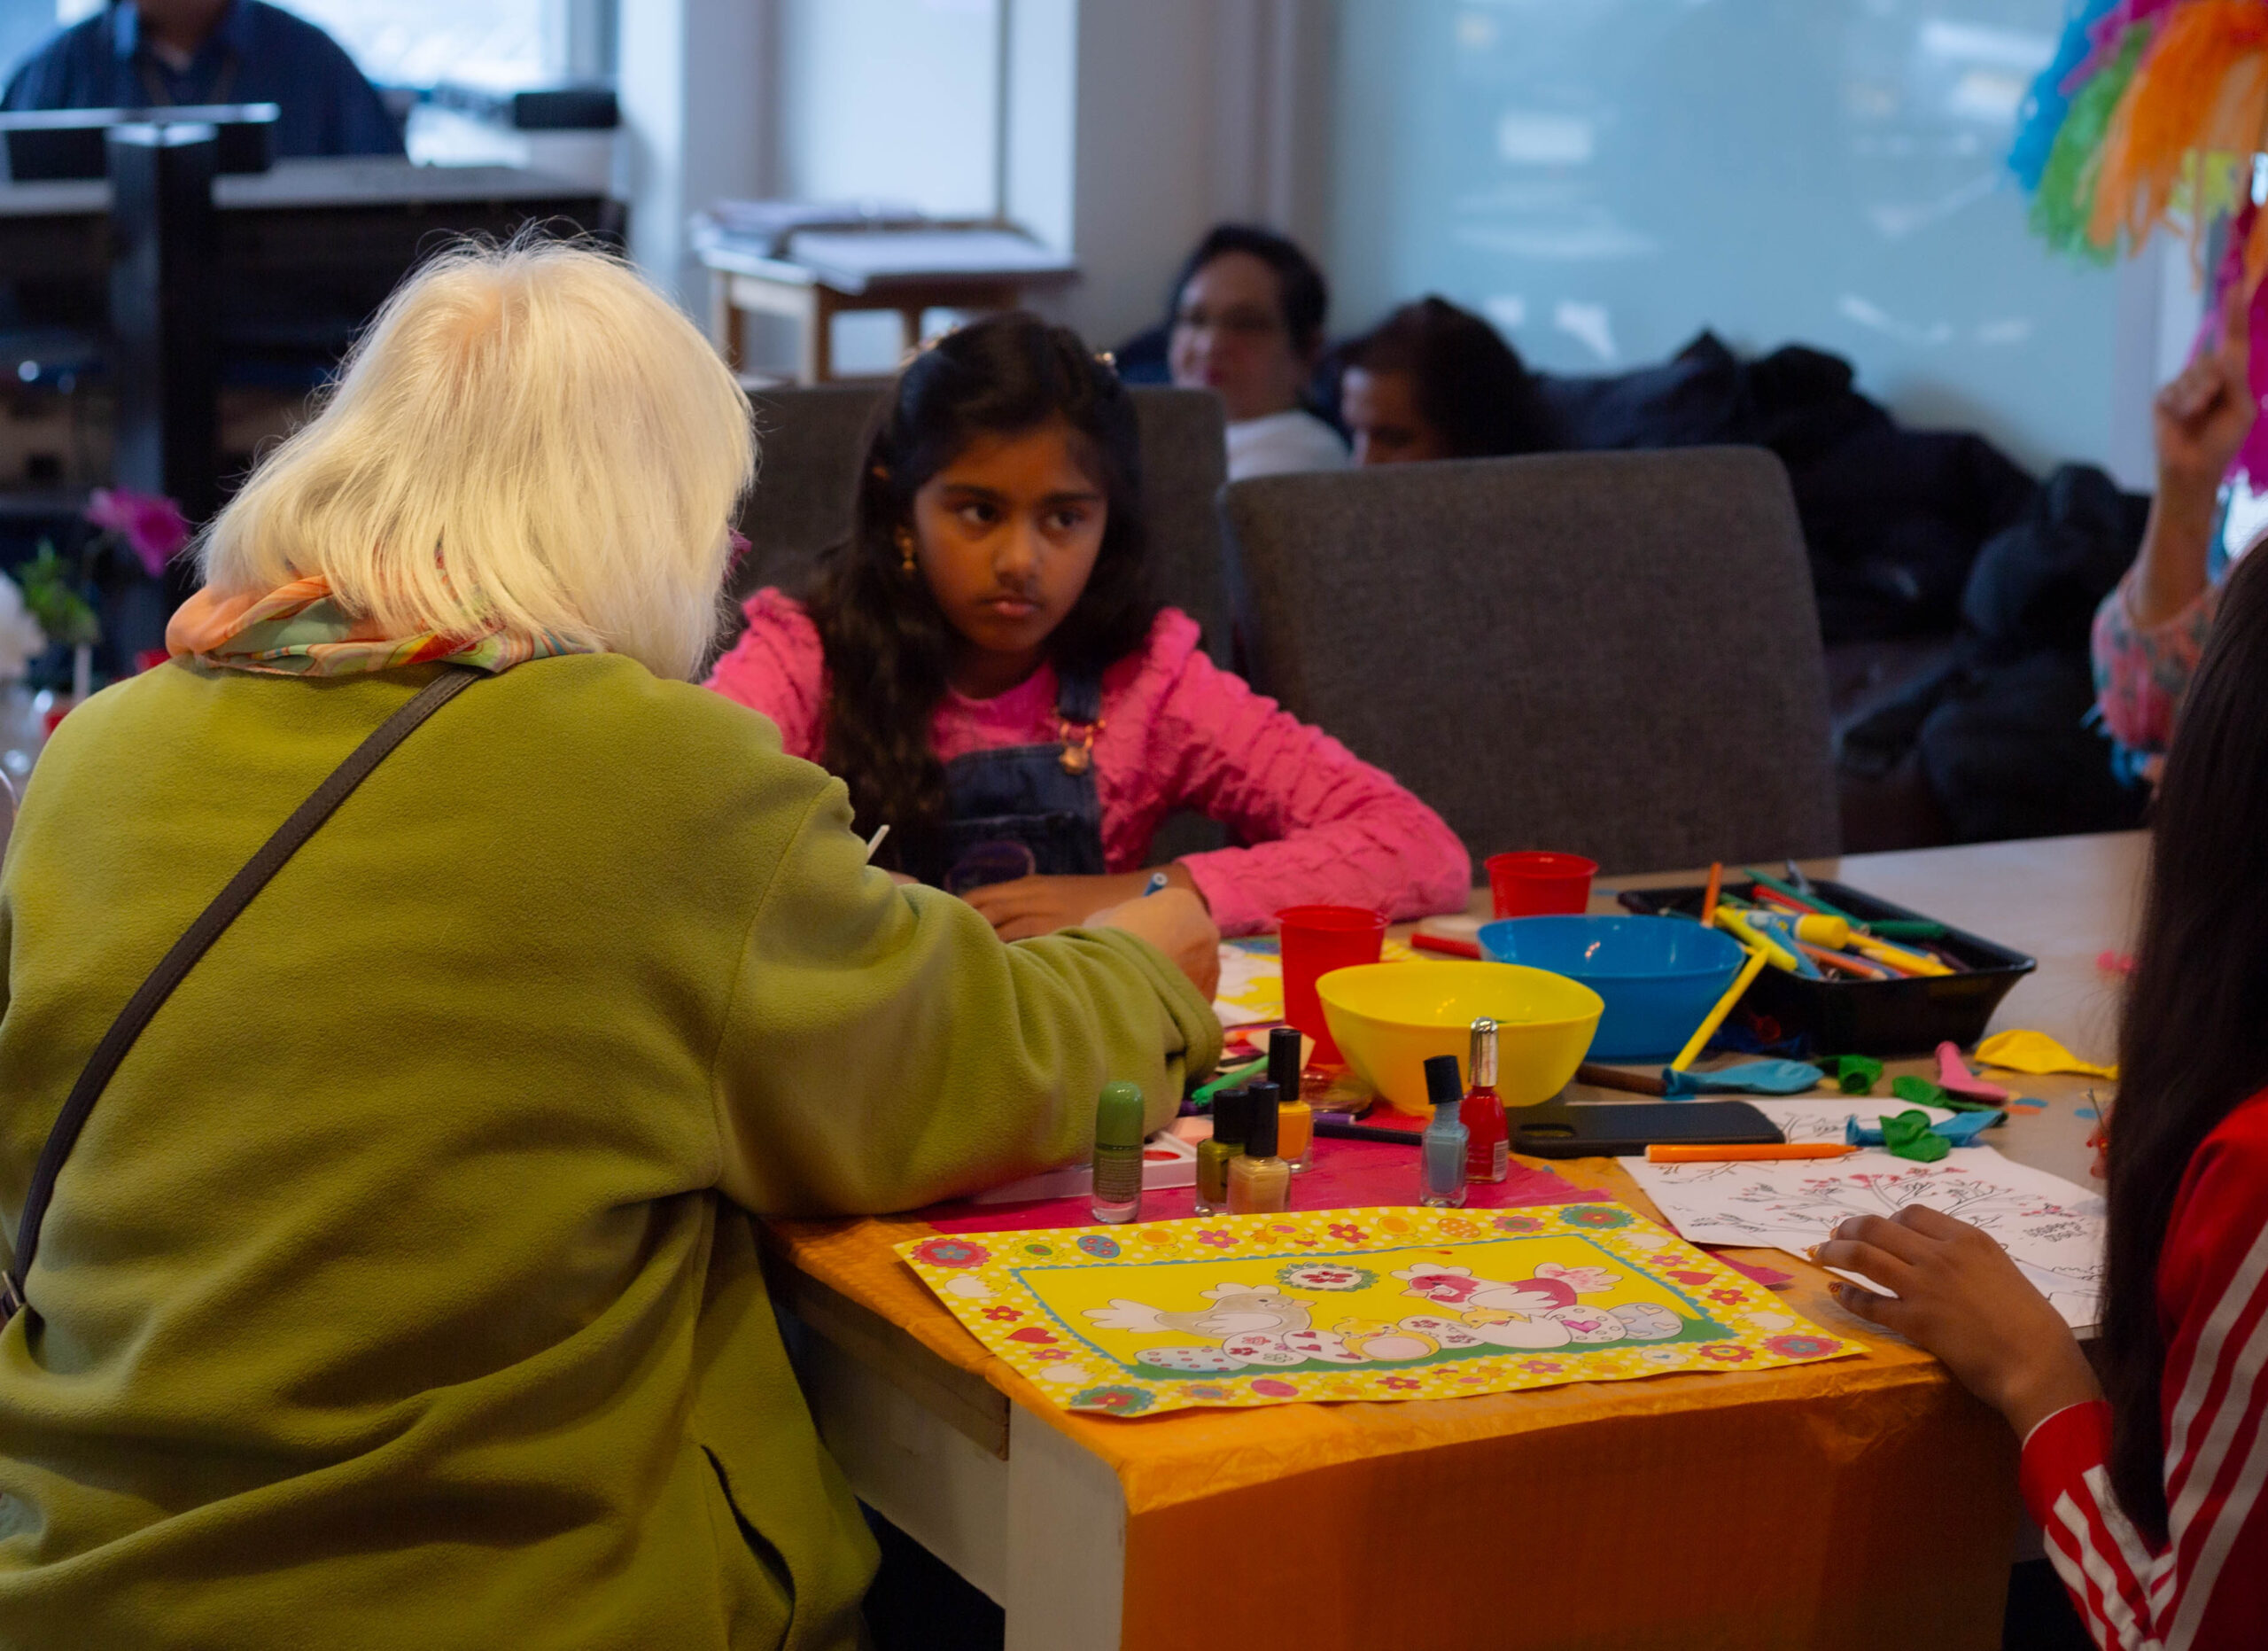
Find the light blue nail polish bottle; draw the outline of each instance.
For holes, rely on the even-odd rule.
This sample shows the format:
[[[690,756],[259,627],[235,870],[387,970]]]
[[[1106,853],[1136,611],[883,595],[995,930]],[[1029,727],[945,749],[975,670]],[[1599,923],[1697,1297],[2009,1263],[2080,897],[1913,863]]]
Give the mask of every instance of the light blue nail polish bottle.
[[[1420,1203],[1426,1206],[1454,1207],[1464,1204],[1469,1133],[1460,1117],[1464,1086],[1457,1059],[1453,1054],[1429,1057],[1425,1063],[1428,1098],[1433,1106],[1433,1118],[1422,1135],[1420,1158]]]

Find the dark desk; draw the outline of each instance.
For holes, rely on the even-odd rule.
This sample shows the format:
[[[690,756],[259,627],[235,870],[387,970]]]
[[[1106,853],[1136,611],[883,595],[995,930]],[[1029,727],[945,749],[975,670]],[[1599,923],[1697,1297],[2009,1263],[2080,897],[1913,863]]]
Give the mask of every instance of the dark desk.
[[[266,174],[221,176],[214,181],[225,277],[326,276],[374,295],[370,308],[448,235],[471,233],[507,238],[532,220],[619,245],[626,218],[623,205],[572,181],[509,167],[424,167],[397,158],[282,160]],[[111,185],[97,180],[0,183],[0,280],[82,281],[98,287],[107,278],[111,254]]]
[[[626,218],[623,205],[585,185],[518,167],[420,167],[397,157],[282,160],[265,173],[219,175],[212,183],[218,342],[201,355],[168,342],[165,387],[121,385],[118,482],[175,495],[196,516],[218,502],[213,432],[218,370],[202,364],[223,351],[233,360],[293,363],[311,382],[330,368],[360,326],[417,263],[462,235],[508,240],[528,226],[619,245]],[[0,283],[14,284],[22,323],[69,328],[108,344],[113,376],[136,377],[135,352],[121,354],[112,275],[124,248],[113,214],[113,183],[97,180],[0,183]],[[137,409],[167,408],[163,436],[137,432]],[[146,456],[160,449],[174,456],[159,463]]]

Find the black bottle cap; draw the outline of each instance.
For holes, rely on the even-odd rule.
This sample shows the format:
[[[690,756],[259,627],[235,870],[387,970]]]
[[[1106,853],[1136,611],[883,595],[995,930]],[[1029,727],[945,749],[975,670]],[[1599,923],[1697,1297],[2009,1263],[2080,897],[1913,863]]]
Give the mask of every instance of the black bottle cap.
[[[1302,1036],[1296,1028],[1284,1026],[1271,1030],[1268,1049],[1267,1081],[1278,1087],[1280,1100],[1297,1097],[1301,1094],[1301,1074],[1302,1064]]]
[[[1278,1156],[1280,1091],[1274,1083],[1256,1081],[1245,1090],[1245,1102],[1247,1110],[1245,1144],[1246,1156],[1253,1158],[1269,1158]]]
[[[1427,1058],[1424,1063],[1429,1101],[1434,1106],[1462,1102],[1464,1087],[1459,1063],[1455,1055],[1441,1055]]]
[[[1239,1087],[1216,1093],[1212,1104],[1213,1139],[1223,1145],[1241,1146],[1246,1140],[1248,1113],[1246,1091]]]

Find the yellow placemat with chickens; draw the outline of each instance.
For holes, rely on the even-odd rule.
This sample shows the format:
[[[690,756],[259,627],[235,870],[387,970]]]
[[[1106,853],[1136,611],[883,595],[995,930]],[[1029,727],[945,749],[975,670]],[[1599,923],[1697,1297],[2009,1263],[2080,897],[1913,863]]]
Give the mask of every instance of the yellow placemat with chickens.
[[[981,1234],[943,1234],[899,1244],[897,1251],[977,1339],[1067,1409],[1130,1417],[1191,1406],[1252,1406],[1298,1401],[1434,1398],[1686,1371],[1756,1369],[1831,1359],[1864,1350],[1796,1316],[1761,1287],[1620,1205],[1605,1203],[1488,1211],[1378,1208]]]

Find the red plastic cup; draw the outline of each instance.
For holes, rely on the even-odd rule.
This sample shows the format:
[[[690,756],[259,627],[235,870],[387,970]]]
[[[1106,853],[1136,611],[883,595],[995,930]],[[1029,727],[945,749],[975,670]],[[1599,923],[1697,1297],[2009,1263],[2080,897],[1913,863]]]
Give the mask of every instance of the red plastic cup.
[[[1581,915],[1588,907],[1591,881],[1599,868],[1595,861],[1578,855],[1537,851],[1524,851],[1495,854],[1486,861],[1496,918],[1552,915]]]
[[[1379,962],[1387,923],[1382,914],[1361,908],[1324,904],[1288,907],[1278,912],[1285,1017],[1293,1027],[1315,1040],[1314,1062],[1338,1063],[1344,1060],[1330,1034],[1317,986],[1319,977],[1333,970]]]

